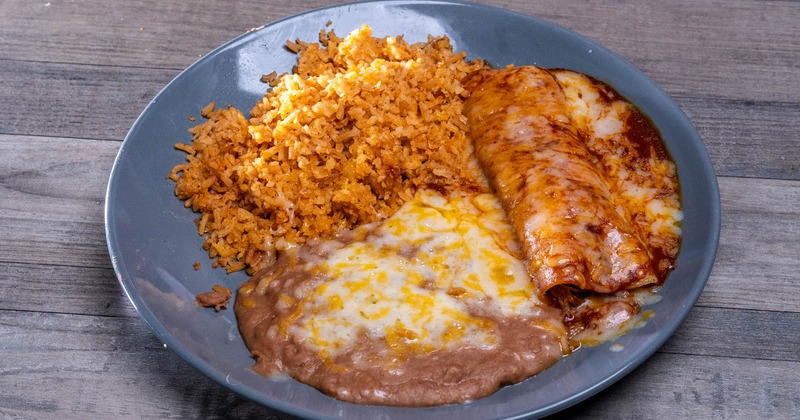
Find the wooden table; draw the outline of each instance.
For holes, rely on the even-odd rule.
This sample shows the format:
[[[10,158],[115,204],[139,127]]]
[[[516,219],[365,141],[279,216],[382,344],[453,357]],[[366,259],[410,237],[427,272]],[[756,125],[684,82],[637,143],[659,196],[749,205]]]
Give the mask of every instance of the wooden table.
[[[333,2],[320,0],[132,1],[3,0],[0,4],[0,250],[0,418],[284,418],[280,414],[238,397],[191,368],[157,340],[132,307],[116,279],[107,251],[103,226],[104,193],[112,163],[128,128],[152,97],[181,70],[212,49],[251,28]],[[723,214],[721,241],[715,267],[704,293],[681,328],[653,357],[617,384],[565,412],[572,416],[600,418],[800,418],[800,40],[800,3],[796,1],[557,1],[493,0],[488,3],[550,20],[599,41],[635,64],[666,89],[694,122],[711,155],[720,184]]]

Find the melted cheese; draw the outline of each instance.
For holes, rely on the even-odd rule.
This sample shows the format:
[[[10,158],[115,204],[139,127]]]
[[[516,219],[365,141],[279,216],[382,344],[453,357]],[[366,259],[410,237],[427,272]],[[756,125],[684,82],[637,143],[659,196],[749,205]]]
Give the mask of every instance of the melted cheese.
[[[366,234],[363,239],[337,250],[309,270],[328,279],[318,287],[298,310],[302,318],[292,326],[291,333],[319,351],[329,355],[351,348],[364,332],[374,339],[385,340],[388,349],[400,352],[421,352],[467,346],[491,348],[497,344],[492,322],[476,313],[489,313],[499,316],[532,315],[540,303],[520,256],[520,252],[501,206],[493,194],[484,194],[446,198],[434,192],[423,191],[405,205],[392,217]]]
[[[669,248],[672,242],[676,242],[681,233],[681,222],[683,218],[678,190],[676,165],[666,157],[661,158],[651,149],[641,153],[636,152],[641,146],[632,143],[641,139],[631,139],[626,133],[628,118],[637,111],[631,104],[617,95],[604,91],[606,87],[583,74],[566,70],[556,70],[552,71],[564,92],[570,111],[570,117],[584,136],[588,147],[601,158],[602,162],[633,215],[639,214],[644,217],[634,217],[634,223],[641,225],[644,236],[649,236],[652,243],[659,247]]]

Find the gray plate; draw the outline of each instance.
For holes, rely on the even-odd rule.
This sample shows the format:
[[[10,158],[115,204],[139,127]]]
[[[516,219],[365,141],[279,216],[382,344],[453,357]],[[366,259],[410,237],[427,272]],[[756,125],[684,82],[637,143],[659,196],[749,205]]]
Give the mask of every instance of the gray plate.
[[[304,417],[386,419],[430,417],[468,419],[536,417],[554,413],[591,396],[623,377],[655,352],[675,330],[700,295],[712,267],[719,238],[720,210],[717,182],[704,145],[687,118],[667,94],[631,64],[595,42],[546,21],[483,5],[434,1],[378,1],[325,8],[275,22],[259,30],[246,33],[206,55],[175,78],[149,104],[131,128],[119,152],[108,185],[105,214],[108,248],[119,280],[132,303],[159,339],[195,368],[236,393],[273,408]],[[287,39],[313,41],[328,20],[341,37],[365,22],[373,27],[376,36],[405,34],[406,41],[424,41],[429,34],[450,36],[455,48],[499,66],[532,64],[573,69],[606,81],[646,112],[661,131],[679,169],[685,215],[683,244],[677,267],[660,293],[664,299],[648,308],[656,313],[644,326],[616,340],[623,350],[611,352],[608,344],[581,349],[543,373],[470,404],[411,409],[361,406],[340,402],[294,380],[269,380],[250,371],[252,360],[239,335],[232,309],[217,313],[196,307],[193,296],[209,290],[212,284],[223,284],[233,289],[247,278],[242,272],[227,276],[222,269],[213,269],[194,226],[195,215],[173,195],[174,183],[164,179],[173,166],[184,161],[185,154],[172,149],[175,142],[190,142],[188,115],[199,116],[200,109],[212,100],[248,111],[267,89],[259,80],[262,73],[290,71],[296,57],[282,47]],[[203,269],[194,271],[192,262],[201,261]]]

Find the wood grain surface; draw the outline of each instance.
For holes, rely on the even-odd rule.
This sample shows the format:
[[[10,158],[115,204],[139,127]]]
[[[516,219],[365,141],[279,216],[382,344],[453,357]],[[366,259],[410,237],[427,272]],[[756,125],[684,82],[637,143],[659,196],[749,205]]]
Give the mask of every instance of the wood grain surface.
[[[105,191],[113,160],[127,131],[147,103],[183,69],[209,51],[250,29],[299,12],[335,3],[327,1],[108,0],[103,2],[46,0],[4,0],[0,5],[0,275],[0,418],[287,418],[282,414],[240,398],[193,369],[158,341],[127,299],[111,266],[102,222]],[[492,0],[485,3],[550,20],[600,42],[641,68],[672,96],[696,126],[712,158],[720,186],[723,216],[718,256],[707,286],[685,323],[653,357],[615,385],[560,414],[575,418],[800,418],[800,116],[800,1],[627,1],[623,0],[557,1]]]

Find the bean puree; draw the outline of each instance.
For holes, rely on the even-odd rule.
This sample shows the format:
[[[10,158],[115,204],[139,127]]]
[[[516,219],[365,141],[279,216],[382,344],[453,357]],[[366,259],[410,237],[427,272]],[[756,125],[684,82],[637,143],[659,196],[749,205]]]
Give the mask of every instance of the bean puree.
[[[465,402],[491,394],[504,385],[517,383],[549,367],[561,358],[566,348],[562,340],[566,334],[560,311],[545,305],[525,311],[523,315],[501,316],[490,303],[482,305],[469,304],[468,314],[478,320],[489,337],[479,343],[466,341],[431,349],[413,345],[414,336],[378,336],[363,329],[354,333],[356,337],[344,348],[326,350],[314,347],[296,331],[307,317],[314,317],[304,305],[315,290],[334,279],[314,269],[316,264],[327,259],[334,252],[352,243],[376,234],[373,227],[363,227],[359,231],[347,233],[332,241],[314,241],[285,253],[271,266],[261,270],[239,288],[235,309],[242,337],[255,358],[254,370],[265,375],[286,374],[338,399],[355,403],[402,406],[428,406]],[[414,259],[414,252],[407,250],[401,258]],[[460,290],[448,290],[449,294],[458,295]],[[425,287],[438,287],[428,283]]]

